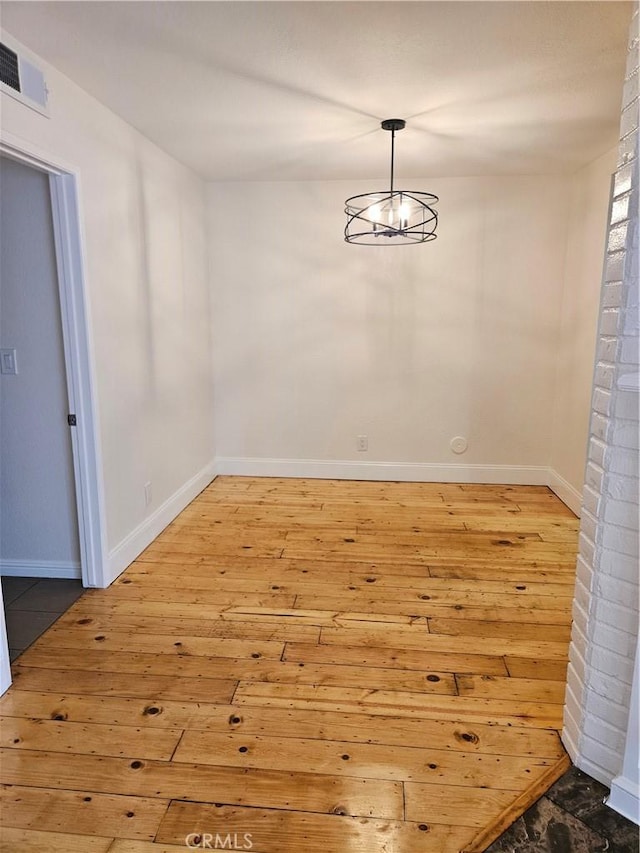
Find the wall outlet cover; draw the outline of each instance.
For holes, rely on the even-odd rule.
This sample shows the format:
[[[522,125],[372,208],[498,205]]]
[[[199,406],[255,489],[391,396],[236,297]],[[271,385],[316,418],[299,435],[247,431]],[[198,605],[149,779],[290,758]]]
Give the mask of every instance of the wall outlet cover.
[[[357,435],[357,449],[360,453],[368,450],[368,435]]]
[[[17,375],[18,371],[17,366],[17,357],[15,349],[8,349],[0,349],[0,372],[5,375]]]

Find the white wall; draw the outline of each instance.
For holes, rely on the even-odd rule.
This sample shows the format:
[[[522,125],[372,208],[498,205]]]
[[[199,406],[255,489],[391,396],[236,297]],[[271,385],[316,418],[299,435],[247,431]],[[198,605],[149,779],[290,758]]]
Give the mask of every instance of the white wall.
[[[581,492],[584,480],[596,335],[606,234],[611,175],[615,171],[617,151],[615,147],[573,175],[569,185],[569,214],[561,321],[557,345],[557,372],[551,466],[576,492]]]
[[[204,197],[202,181],[54,69],[37,60],[45,68],[50,95],[50,120],[2,95],[2,129],[15,142],[23,141],[46,155],[54,155],[79,171],[81,216],[84,227],[91,338],[93,343],[100,441],[104,483],[108,549],[112,552],[113,572],[122,569],[153,531],[144,523],[178,492],[191,481],[197,487],[210,477],[212,456],[212,384],[210,354],[211,325],[204,225]],[[145,507],[144,483],[152,481],[153,502]]]
[[[5,158],[0,158],[0,346],[17,350],[18,375],[0,375],[0,565],[17,562],[29,567],[56,564],[79,570],[80,563],[71,440],[67,423],[68,403],[48,177],[42,173]]]
[[[344,198],[387,181],[319,183],[216,183],[208,186],[214,317],[217,453],[228,470],[280,470],[283,466],[262,464],[265,459],[385,461],[395,463],[433,463],[433,478],[457,475],[450,465],[513,466],[495,471],[496,481],[535,482],[541,472],[523,470],[527,465],[546,470],[550,460],[552,413],[568,207],[567,178],[533,177],[410,180],[411,186],[434,192],[441,197],[439,239],[427,245],[376,248],[347,245],[342,240]],[[448,448],[452,436],[466,436],[470,449],[459,457]],[[356,435],[368,434],[369,452],[357,453]],[[311,471],[309,464],[290,468],[292,474]],[[486,467],[476,475],[487,480],[491,472]],[[459,475],[470,479],[469,468]]]

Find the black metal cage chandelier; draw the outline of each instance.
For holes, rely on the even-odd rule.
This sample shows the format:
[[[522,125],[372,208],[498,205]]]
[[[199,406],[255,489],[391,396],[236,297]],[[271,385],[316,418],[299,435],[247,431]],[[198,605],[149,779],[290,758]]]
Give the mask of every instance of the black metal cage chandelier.
[[[398,190],[394,188],[394,153],[395,133],[405,127],[406,122],[401,119],[388,119],[381,122],[382,130],[391,131],[391,153],[390,190],[373,192],[354,196],[345,201],[345,210],[347,221],[344,232],[345,241],[365,245],[402,245],[427,242],[436,239],[438,216],[434,206],[438,201],[438,196],[429,193],[409,190]]]

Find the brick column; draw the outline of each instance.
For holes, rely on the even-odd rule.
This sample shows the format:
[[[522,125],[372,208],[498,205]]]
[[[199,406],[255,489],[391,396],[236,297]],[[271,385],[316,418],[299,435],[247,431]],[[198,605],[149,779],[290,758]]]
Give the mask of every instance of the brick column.
[[[564,723],[563,740],[575,764],[608,786],[622,768],[628,720],[638,631],[638,502],[639,366],[638,215],[638,8],[636,4],[631,26],[629,49],[621,118],[618,164],[614,178],[603,279],[593,391],[589,446],[584,488],[570,661]]]

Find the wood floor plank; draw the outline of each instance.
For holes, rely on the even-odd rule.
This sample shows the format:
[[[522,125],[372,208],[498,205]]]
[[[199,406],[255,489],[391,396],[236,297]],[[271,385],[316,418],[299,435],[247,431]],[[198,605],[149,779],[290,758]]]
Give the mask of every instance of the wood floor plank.
[[[461,696],[472,696],[493,699],[504,699],[511,698],[517,701],[529,701],[550,703],[564,705],[565,685],[562,681],[508,677],[499,677],[487,675],[458,675],[456,678]]]
[[[148,634],[125,631],[108,630],[104,631],[87,630],[82,628],[54,625],[50,630],[46,646],[52,638],[59,648],[72,648],[113,652],[129,652],[176,657],[207,657],[216,658],[279,660],[284,650],[284,642],[213,637],[196,637],[183,634],[166,636],[161,634]],[[32,647],[34,651],[42,649],[45,644],[41,643]]]
[[[74,834],[149,840],[153,840],[169,805],[169,800],[101,794],[90,791],[66,791],[40,787],[32,788],[21,785],[4,785],[0,785],[0,804],[3,826],[23,829]]]
[[[337,597],[309,596],[302,594],[296,598],[295,609],[322,608],[326,615],[315,620],[320,627],[331,627],[345,620],[354,621],[354,614],[368,614],[368,618],[359,621],[383,621],[410,622],[419,618],[444,620],[443,629],[448,620],[470,620],[478,622],[508,622],[529,625],[539,629],[540,625],[559,626],[566,631],[566,612],[561,609],[546,610],[539,607],[511,607],[507,600],[503,607],[494,603],[476,605],[467,603],[470,599],[466,596],[462,605],[453,594],[447,601],[435,600],[432,596],[424,595],[409,601],[381,597],[374,599],[363,596]],[[464,626],[453,625],[437,633],[453,634],[457,629],[463,634]],[[245,608],[230,608],[225,612],[242,612]],[[400,616],[400,619],[391,619],[390,616]],[[228,618],[224,612],[220,618]]]
[[[443,544],[440,548],[426,549],[421,546],[401,545],[378,547],[363,545],[357,549],[337,546],[321,548],[311,543],[298,543],[285,546],[281,553],[283,557],[301,560],[306,559],[335,561],[343,558],[353,561],[369,562],[374,561],[379,564],[388,565],[402,563],[430,566],[432,562],[455,562],[465,559],[472,563],[476,562],[481,565],[489,561],[494,562],[494,557],[488,549],[477,549],[469,553],[462,547],[452,551]],[[524,557],[511,552],[507,557],[502,551],[496,562],[514,565],[522,562],[526,566],[549,565],[555,567],[564,563],[570,566],[570,561],[566,559],[565,550],[559,544],[554,550],[544,551],[529,551]],[[231,546],[219,552],[233,554],[240,550]],[[174,545],[166,550],[181,551],[188,546]]]
[[[505,581],[552,580],[559,583],[570,584],[575,576],[575,558],[567,556],[548,565],[530,559],[506,563],[495,558],[446,557],[410,563],[400,561],[393,564],[379,564],[374,560],[352,561],[343,556],[337,560],[314,559],[312,554],[303,559],[280,557],[255,559],[240,555],[218,554],[214,552],[193,554],[166,551],[158,559],[143,552],[127,571],[121,582],[126,585],[129,574],[148,573],[152,569],[162,575],[177,572],[175,566],[188,567],[188,575],[194,577],[219,575],[263,579],[265,575],[278,581],[294,578],[307,574],[321,580],[329,573],[337,579],[345,578],[348,583],[353,575],[387,572],[423,579],[429,577],[474,577]],[[567,547],[567,554],[575,553],[575,549]]]
[[[452,697],[394,691],[349,689],[308,685],[272,684],[253,682],[240,682],[234,696],[234,703],[285,708],[298,708],[365,713],[453,720],[508,726],[512,725],[556,729],[562,727],[562,708],[555,704],[536,702],[521,702],[479,698],[464,696]]]
[[[569,517],[564,516],[560,518],[554,516],[550,520],[537,518],[532,519],[530,515],[522,512],[507,518],[503,518],[497,523],[493,519],[482,516],[468,518],[464,523],[467,530],[490,532],[494,533],[498,536],[506,531],[521,532],[527,531],[534,532],[542,538],[550,531],[559,531],[568,536],[576,534],[579,528],[579,520],[573,514]]]
[[[55,624],[55,629],[62,629],[67,627],[84,628],[88,636],[99,634],[107,631],[126,632],[137,634],[161,634],[175,636],[182,634],[192,637],[212,637],[232,639],[274,641],[280,643],[290,642],[317,643],[319,636],[319,627],[308,625],[283,625],[271,626],[255,621],[238,623],[216,618],[208,619],[194,615],[194,618],[175,617],[170,620],[160,616],[122,615],[115,613],[103,614],[85,611],[80,608],[60,617]]]
[[[97,597],[89,599],[85,595],[66,612],[73,618],[83,616],[100,614],[104,617],[117,616],[138,616],[158,618],[169,620],[176,618],[183,619],[185,612],[197,613],[199,608],[191,607],[182,603],[167,601],[159,601],[139,599],[124,600],[104,599]],[[232,605],[217,604],[210,603],[202,612],[203,620],[214,622],[220,620],[223,612]]]
[[[287,608],[268,608],[239,606],[226,608],[220,615],[221,619],[244,622],[249,621],[259,620],[265,623],[278,624],[305,624],[320,627],[334,627],[347,626],[353,623],[357,625],[364,623],[379,623],[385,626],[409,626],[415,621],[417,617],[410,615],[376,612],[369,612],[364,609],[357,611],[330,611],[319,609]],[[423,629],[427,628],[426,617],[423,617]]]
[[[504,659],[509,675],[515,678],[527,678],[531,679],[538,678],[547,680],[560,681],[565,682],[567,670],[568,662],[554,660],[525,658],[508,655]]]
[[[232,539],[240,534],[240,541],[257,543],[261,545],[265,542],[273,543],[282,541],[288,534],[288,528],[280,529],[269,526],[263,529],[257,529],[252,525],[244,523],[234,524],[232,517],[223,525],[218,527],[214,530],[209,530],[202,525],[192,528],[185,524],[175,523],[165,528],[155,541],[159,545],[169,541],[185,541],[194,546],[215,544]]]
[[[0,853],[45,853],[105,853],[112,848],[113,839],[89,835],[65,834],[53,832],[44,832],[32,829],[23,829],[4,826],[0,830]]]
[[[527,610],[535,608],[545,610],[563,610],[570,603],[571,593],[562,595],[560,591],[555,594],[542,584],[505,584],[503,592],[486,590],[480,580],[474,586],[473,582],[444,579],[444,586],[441,578],[430,579],[426,578],[413,588],[355,584],[342,586],[338,584],[333,585],[330,594],[325,585],[317,584],[315,589],[311,583],[302,591],[296,590],[297,595],[340,598],[348,600],[368,599],[385,601],[410,602],[430,601],[441,604],[464,604],[480,606],[506,607],[512,609],[521,608]],[[567,590],[568,586],[563,586],[561,590]],[[433,584],[432,580],[437,581],[437,586]],[[518,592],[519,587],[524,591]]]
[[[267,768],[258,770],[228,766],[212,766],[212,762],[163,762],[143,760],[139,758],[127,759],[76,754],[61,756],[53,752],[39,751],[18,754],[10,750],[2,750],[3,774],[9,782],[17,780],[34,788],[50,788],[120,794],[129,797],[194,800],[235,805],[250,803],[254,806],[332,814],[336,813],[367,817],[403,819],[403,790],[400,782],[306,772],[290,772]]]
[[[406,602],[408,612],[425,600],[431,604],[518,609],[529,612],[533,609],[561,611],[564,615],[571,604],[571,596],[528,594],[486,592],[479,588],[475,591],[467,589],[456,590],[453,583],[450,589],[431,589],[426,579],[420,591],[398,588],[392,595],[389,588],[376,589],[372,584],[360,589],[354,586],[334,589],[337,594],[330,596],[343,604],[339,608],[329,607],[324,609],[355,609],[357,601]],[[230,608],[244,607],[247,612],[253,609],[287,610],[293,608],[297,596],[304,595],[309,602],[320,596],[326,596],[328,591],[326,585],[319,585],[316,590],[310,583],[308,592],[280,596],[258,595],[229,591],[211,593],[195,590],[178,591],[174,596],[169,588],[155,588],[152,584],[143,587],[144,591],[138,594],[137,588],[121,585],[111,588],[104,596],[92,596],[85,594],[82,600],[82,609],[117,609],[124,604],[131,604],[141,597],[145,602],[175,605],[180,604],[195,607],[208,607],[203,615],[214,616],[217,612],[226,611]]]
[[[434,786],[416,782],[406,782],[404,786],[405,792],[405,815],[407,820],[418,822],[432,823],[436,821],[443,821],[456,826],[465,826],[482,828],[513,801],[513,792],[508,790],[479,788],[469,789],[454,785],[444,785]]]
[[[293,529],[284,532],[287,548],[299,543],[312,543],[327,547],[339,547],[348,546],[345,550],[357,552],[365,546],[387,551],[395,546],[403,549],[408,546],[422,547],[428,555],[443,547],[454,552],[460,548],[466,551],[485,550],[493,552],[497,549],[501,552],[505,549],[543,553],[557,550],[554,543],[545,542],[537,532],[526,534],[516,532],[511,534],[468,530],[451,530],[438,532],[417,530],[391,531],[386,529],[365,531],[345,536],[345,531],[325,527],[320,530],[316,529]]]
[[[278,542],[263,545],[257,544],[255,540],[251,544],[239,542],[237,537],[221,541],[216,548],[216,552],[221,555],[234,556],[241,556],[250,553],[257,558],[278,557],[282,555],[285,540]],[[191,544],[187,541],[181,542],[173,542],[167,539],[146,549],[145,554],[152,559],[157,559],[169,551],[177,555],[190,554],[200,555],[207,554],[209,549],[206,543],[200,544]]]
[[[572,562],[567,561],[564,566],[542,567],[536,564],[523,566],[520,562],[511,567],[489,562],[482,564],[477,562],[473,565],[451,561],[444,563],[437,563],[433,561],[429,564],[429,572],[432,577],[436,578],[492,580],[502,580],[520,583],[526,583],[532,581],[564,584],[571,583],[575,575],[575,567]]]
[[[460,592],[465,591],[498,593],[502,595],[514,595],[526,599],[528,595],[572,596],[573,592],[572,584],[566,580],[551,583],[543,578],[531,579],[523,583],[506,579],[490,579],[444,578],[430,575],[417,581],[415,576],[370,572],[356,574],[351,571],[349,583],[367,589],[362,585],[374,582],[376,589],[405,589],[408,594],[419,595],[434,590]],[[311,592],[322,593],[322,586],[317,591],[307,585],[306,588]]]
[[[145,842],[122,839],[116,839],[108,851],[108,853],[185,853],[185,840],[178,844],[168,844],[156,842]],[[260,853],[254,850],[253,853]]]
[[[211,627],[217,623],[217,618],[193,618],[176,616],[170,620],[159,616],[125,615],[97,612],[89,608],[84,609],[81,601],[56,620],[52,628],[62,634],[62,629],[84,630],[87,637],[94,636],[104,630],[120,630],[136,633],[162,634],[169,636],[183,633],[194,637],[210,637]],[[270,637],[262,637],[262,639],[273,639]]]
[[[268,768],[302,772],[303,768],[312,766],[316,772],[332,775],[399,781],[419,781],[437,785],[446,784],[475,787],[498,787],[519,792],[536,771],[550,763],[548,759],[450,751],[408,746],[393,746],[349,743],[327,740],[309,740],[286,737],[249,736],[245,733],[219,734],[210,732],[188,731],[184,735],[175,753],[174,762],[196,762],[237,767]]]
[[[282,660],[308,664],[313,663],[322,663],[408,669],[421,671],[500,675],[509,675],[503,657],[449,652],[431,652],[416,648],[402,649],[360,646],[349,646],[319,645],[292,642],[286,644]]]
[[[259,594],[265,596],[275,594],[285,603],[300,590],[290,582],[276,583],[274,579],[268,578],[209,575],[185,576],[181,581],[181,590],[197,593],[212,592],[211,600],[215,600],[218,594],[229,593]],[[171,574],[153,573],[153,584],[149,584],[149,573],[128,574],[115,582],[112,588],[117,597],[134,598],[147,592],[151,586],[166,597],[166,591],[175,588],[175,578]],[[238,600],[243,597],[238,595]],[[144,593],[138,592],[144,589]]]
[[[535,640],[540,637],[541,625],[544,625],[544,635],[546,640],[558,641],[568,643],[571,637],[571,627],[564,624],[550,624],[544,621],[544,617],[537,623],[533,621],[535,617],[535,610],[529,615],[530,623],[525,619],[521,622],[464,619],[432,618],[428,620],[429,632],[435,634],[465,637],[481,637],[523,639]]]
[[[143,559],[144,552],[127,570],[120,583],[126,584],[129,579],[139,575],[175,575],[177,565],[185,569],[189,577],[213,577],[217,576],[244,579],[256,578],[261,581],[266,575],[276,583],[303,579],[307,576],[309,581],[326,579],[327,573],[339,580],[349,583],[354,575],[374,573],[381,568],[373,562],[368,563],[343,560],[331,562],[310,559],[296,560],[282,557],[258,560],[241,556],[229,556],[212,553],[201,555],[176,555],[168,553],[160,560]],[[402,573],[420,580],[429,577],[430,571],[427,565],[405,565],[395,567],[395,575],[401,568]]]
[[[265,621],[270,618],[280,624],[283,620],[293,622],[297,621],[320,627],[338,627],[364,623],[378,623],[390,627],[410,626],[420,619],[426,631],[427,624],[426,617],[420,617],[414,614],[385,612],[386,608],[367,609],[366,603],[354,601],[355,602],[343,602],[344,605],[354,604],[354,610],[329,610],[306,607],[295,607],[290,610],[261,608],[230,607],[220,617],[226,620],[243,621],[258,619]],[[323,603],[313,599],[308,604]],[[404,612],[409,608],[401,608]]]
[[[107,756],[133,756],[150,759],[169,760],[173,754],[182,734],[182,730],[166,728],[159,732],[131,726],[98,724],[87,725],[83,723],[48,719],[23,719],[2,715],[0,719],[0,745],[19,751],[45,749],[52,752],[84,753]]]
[[[437,824],[430,825],[396,821],[360,819],[337,815],[318,815],[296,812],[227,807],[217,808],[208,804],[173,802],[170,807],[157,835],[157,840],[164,843],[181,844],[190,832],[217,834],[223,837],[237,835],[240,840],[249,833],[254,853],[280,853],[299,849],[302,842],[305,853],[323,853],[346,850],[350,853],[387,853],[392,850],[396,853],[457,853],[475,833],[467,827],[461,828]]]
[[[238,682],[230,679],[188,678],[165,675],[150,675],[142,673],[88,671],[76,669],[66,669],[31,667],[18,663],[13,666],[12,671],[15,686],[22,690],[48,691],[58,693],[61,687],[71,693],[107,696],[137,697],[146,699],[148,707],[154,707],[156,702],[165,699],[172,699],[197,702],[230,702]]]
[[[215,610],[233,604],[244,604],[257,607],[291,607],[295,599],[295,594],[269,593],[257,593],[221,590],[198,593],[197,590],[161,588],[152,583],[146,586],[143,593],[138,593],[134,586],[121,583],[112,585],[109,589],[97,591],[89,590],[83,594],[82,603],[86,607],[94,602],[106,604],[124,601],[134,601],[140,597],[148,601],[176,603],[196,608],[203,608],[205,617],[209,606]],[[187,608],[183,608],[183,615]]]
[[[150,675],[173,675],[185,678],[206,678],[223,680],[222,673],[226,673],[229,679],[234,665],[238,671],[252,672],[253,660],[261,660],[261,657],[233,658],[200,656],[185,654],[154,654],[150,652],[127,652],[123,650],[84,648],[73,645],[73,636],[68,641],[69,647],[52,651],[47,643],[36,643],[21,656],[21,664],[25,666],[59,669],[81,669],[122,674],[135,673]]]
[[[308,512],[284,512],[246,507],[229,517],[223,522],[227,527],[237,525],[250,526],[254,529],[269,529],[286,527],[288,531],[308,531],[321,532],[328,531],[339,532],[346,536],[380,530],[391,533],[408,533],[437,534],[454,532],[463,533],[467,530],[463,519],[445,516],[412,521],[405,511],[393,513],[390,509],[385,513],[377,512],[370,507],[366,509],[358,508],[354,511],[337,511],[325,509]],[[213,530],[205,515],[190,517],[182,529],[190,527]],[[531,536],[540,536],[535,533]]]
[[[345,628],[341,627],[322,627],[320,644],[339,645],[360,645],[385,648],[415,648],[422,649],[426,652],[450,652],[464,653],[469,650],[470,640],[465,637],[431,635],[425,630],[400,627],[377,629],[374,622],[364,627],[357,626]],[[507,638],[475,637],[473,641],[474,652],[490,655],[498,650],[502,655],[537,659],[566,660],[568,652],[568,643],[559,641],[531,640],[522,640]]]

